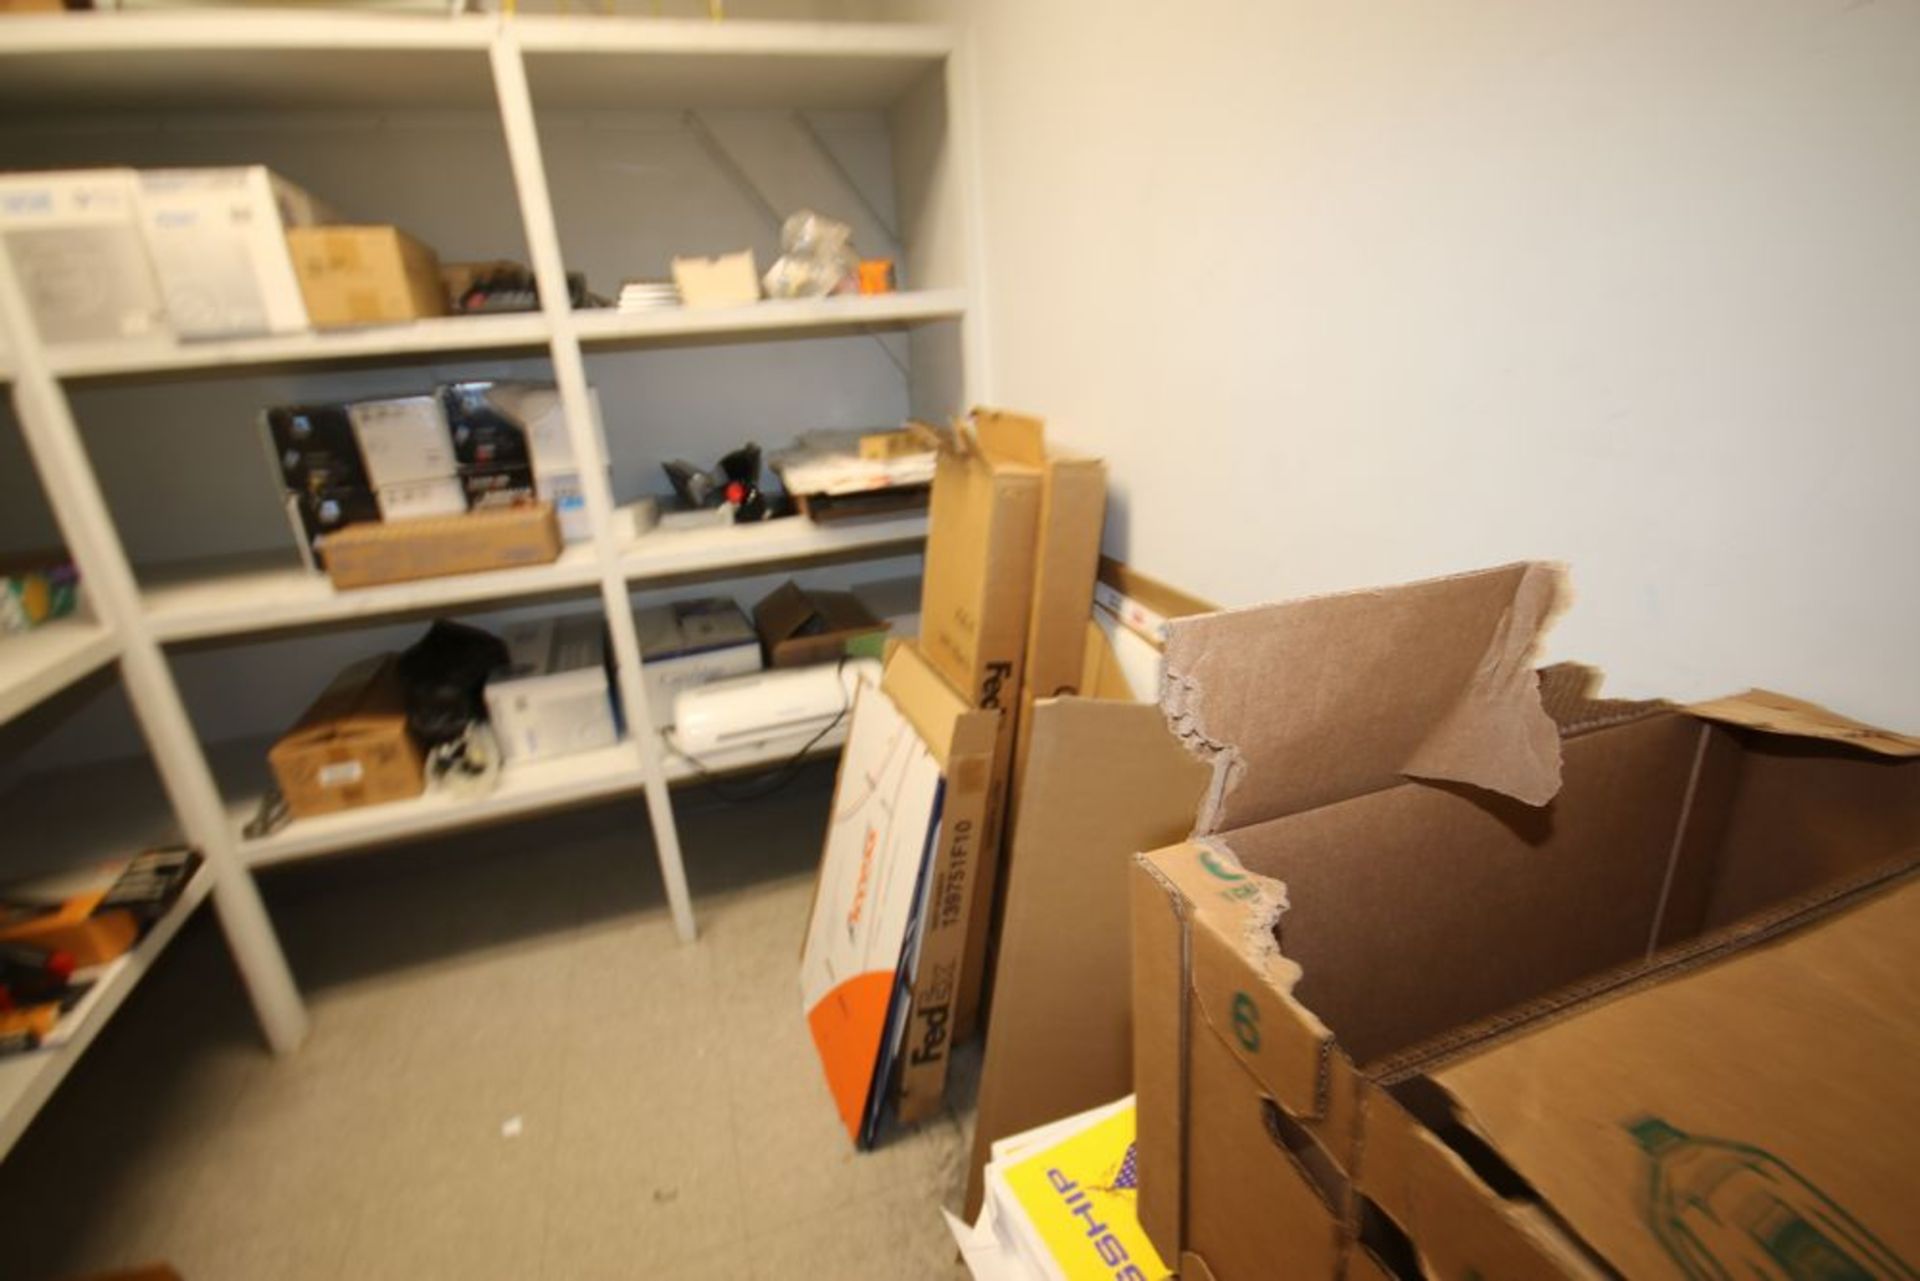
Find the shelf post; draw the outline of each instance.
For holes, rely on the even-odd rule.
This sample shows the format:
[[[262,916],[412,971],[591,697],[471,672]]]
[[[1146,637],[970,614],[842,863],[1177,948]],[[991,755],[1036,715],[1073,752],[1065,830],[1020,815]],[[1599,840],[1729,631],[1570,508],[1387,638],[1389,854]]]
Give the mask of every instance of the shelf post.
[[[601,574],[601,589],[628,731],[638,751],[655,848],[674,925],[683,942],[696,938],[696,926],[670,797],[640,671],[642,661],[620,546],[613,530],[614,502],[603,451],[593,425],[593,411],[539,139],[521,47],[507,22],[491,44],[490,55],[507,146],[541,306],[551,328],[551,361],[576,459]]]
[[[14,350],[13,400],[25,440],[53,511],[101,622],[121,639],[120,668],[132,707],[185,838],[199,849],[212,871],[214,903],[230,948],[269,1045],[276,1053],[289,1054],[303,1042],[308,1026],[304,1006],[251,873],[241,860],[238,841],[162,648],[147,625],[134,576],[94,474],[63,386],[52,374],[24,296],[7,256],[0,252],[0,321]]]

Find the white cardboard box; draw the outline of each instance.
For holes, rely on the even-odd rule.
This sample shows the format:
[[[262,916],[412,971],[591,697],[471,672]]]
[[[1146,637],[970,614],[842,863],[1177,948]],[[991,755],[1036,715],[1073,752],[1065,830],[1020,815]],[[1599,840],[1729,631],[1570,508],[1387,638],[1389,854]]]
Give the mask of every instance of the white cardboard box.
[[[171,335],[141,228],[136,175],[132,169],[101,169],[0,176],[0,239],[34,315],[41,339],[48,344],[123,340],[164,341]]]
[[[319,225],[336,220],[331,211],[303,190],[261,166],[143,171],[138,177],[145,239],[174,330],[183,337],[198,338],[305,331],[310,325],[286,240],[286,227]]]
[[[445,413],[437,397],[431,395],[356,402],[347,409],[372,484],[377,490],[409,482],[453,478],[458,471]]]
[[[636,610],[635,623],[643,662],[642,677],[654,730],[664,730],[673,724],[673,701],[681,691],[726,678],[760,671],[763,665],[759,641],[750,621],[733,600],[723,597],[709,597]]]
[[[489,716],[506,761],[514,762],[552,758],[611,746],[619,737],[606,666],[605,631],[600,615],[577,615],[516,625],[503,633],[512,664],[507,672],[489,679],[485,692]]]
[[[584,541],[591,537],[591,526],[587,516],[581,476],[558,390],[553,385],[509,380],[458,383],[442,390],[449,393],[481,391],[499,415],[519,423],[525,435],[528,459],[534,474],[536,496],[553,505],[563,538],[569,542]],[[589,387],[594,429],[602,459],[610,459],[597,390]]]
[[[394,521],[464,514],[468,509],[465,490],[459,478],[447,477],[434,479],[403,482],[378,489],[376,495],[382,521]]]

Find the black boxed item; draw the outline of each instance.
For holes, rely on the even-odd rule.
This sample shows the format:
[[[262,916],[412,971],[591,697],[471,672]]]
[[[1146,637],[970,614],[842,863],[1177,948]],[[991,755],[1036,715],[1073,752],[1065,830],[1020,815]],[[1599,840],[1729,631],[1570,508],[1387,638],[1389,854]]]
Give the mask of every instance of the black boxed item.
[[[515,466],[483,468],[463,468],[460,477],[469,510],[484,510],[536,501],[534,475],[530,466],[523,463]]]
[[[513,410],[517,388],[534,386],[489,380],[458,383],[442,386],[440,395],[453,440],[455,458],[462,470],[531,466],[531,448],[523,418]]]
[[[282,482],[289,491],[306,493],[329,489],[367,486],[369,478],[345,404],[270,407],[265,414],[268,434]]]
[[[363,485],[297,491],[287,495],[286,501],[291,523],[311,569],[322,564],[321,539],[326,535],[353,524],[379,521],[382,515],[374,493]]]

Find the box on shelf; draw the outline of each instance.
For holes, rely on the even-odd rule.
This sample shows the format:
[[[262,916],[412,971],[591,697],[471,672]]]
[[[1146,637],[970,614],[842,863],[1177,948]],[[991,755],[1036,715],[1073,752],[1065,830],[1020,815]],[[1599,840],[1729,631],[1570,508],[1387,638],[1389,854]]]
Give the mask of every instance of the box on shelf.
[[[170,908],[201,863],[198,852],[182,846],[162,846],[88,866],[36,876],[0,886],[0,946],[11,952],[68,953],[75,966],[83,969],[107,963],[130,949],[149,925]]]
[[[761,286],[752,249],[713,257],[674,257],[671,264],[672,275],[682,305],[689,307],[735,306],[757,302],[761,296]]]
[[[480,510],[530,503],[537,498],[533,472],[526,464],[482,468],[464,468],[455,484],[459,489],[466,508]]]
[[[1079,1112],[1133,1089],[1128,905],[1130,870],[1134,853],[1161,847],[1188,834],[1209,771],[1172,736],[1156,703],[1162,627],[1135,632],[1122,618],[1168,618],[1208,612],[1212,607],[1113,561],[1104,562],[1091,620],[1083,622],[1084,659],[1079,694],[1038,700],[1027,709],[1027,749],[1018,782],[1025,797],[1008,830],[1003,914],[993,965],[993,1006],[978,1089],[966,1209],[970,1219],[982,1208],[983,1173],[993,1143],[1059,1116]]]
[[[888,629],[850,592],[802,589],[796,581],[788,580],[755,605],[753,612],[754,627],[766,652],[768,667],[781,668],[836,661],[846,656],[879,658]]]
[[[0,176],[0,237],[44,343],[167,339],[171,333],[142,232],[137,179],[132,169],[96,169]]]
[[[347,406],[347,413],[372,486],[382,488],[412,482],[455,478],[458,471],[449,426],[438,397],[430,395],[359,401]]]
[[[393,523],[355,524],[328,536],[322,544],[327,572],[335,588],[351,588],[549,563],[558,558],[563,547],[550,505],[534,505]]]
[[[77,606],[79,593],[79,573],[65,552],[50,551],[0,558],[0,635],[25,632],[53,620],[71,615]]]
[[[379,499],[372,491],[362,486],[342,486],[287,494],[284,499],[291,529],[308,570],[319,570],[325,566],[324,540],[329,536],[352,525],[380,521],[382,517]]]
[[[837,1110],[856,1146],[870,1147],[898,1067],[902,1119],[919,1119],[939,1108],[951,1050],[951,1022],[973,898],[967,882],[978,871],[980,831],[998,713],[973,709],[908,645],[889,653],[880,688],[862,687],[856,700],[839,774],[801,965],[802,1004]]]
[[[554,506],[567,542],[583,541],[591,536],[581,485],[581,475],[558,390],[553,385],[509,380],[481,380],[444,385],[438,391],[451,431],[456,457],[464,473],[493,477],[518,475],[517,469],[531,466],[533,494]],[[589,389],[594,429],[602,459],[609,458],[597,393]]]
[[[244,167],[147,170],[139,174],[140,203],[146,244],[175,333],[188,338],[306,331],[309,321],[286,238],[286,230],[334,221],[331,211],[305,191],[264,167]]]
[[[485,693],[489,719],[508,762],[546,759],[611,746],[619,737],[603,619],[594,614],[540,620],[511,626],[502,634],[510,655],[510,667],[487,678]]]
[[[424,790],[424,756],[408,729],[404,693],[393,654],[385,654],[359,661],[340,673],[269,751],[268,759],[292,817],[302,818],[413,797]]]
[[[1141,1217],[1158,1249],[1221,1281],[1268,1275],[1388,1277],[1411,1256],[1434,1278],[1729,1275],[1792,1258],[1828,1275],[1890,1275],[1890,1256],[1920,1257],[1920,1230],[1902,1199],[1920,1178],[1920,1113],[1903,1106],[1920,1033],[1910,987],[1920,943],[1920,743],[1760,692],[1687,709],[1589,698],[1590,672],[1530,665],[1562,590],[1555,569],[1522,566],[1172,622],[1162,710],[1211,770],[1190,841],[1137,857],[1131,878]]]
[[[680,601],[636,610],[634,618],[643,665],[642,677],[654,730],[665,730],[673,724],[673,702],[680,692],[717,680],[762,671],[761,643],[750,622],[734,601],[724,596]]]
[[[381,487],[376,494],[380,519],[388,522],[461,515],[469,509],[468,496],[461,478],[446,477],[402,482]]]
[[[394,226],[304,226],[288,229],[287,240],[311,325],[322,329],[397,322],[444,315],[448,310],[434,251]]]
[[[371,483],[348,407],[342,403],[272,407],[263,413],[266,436],[283,487],[290,492],[311,492],[340,487],[368,487]]]

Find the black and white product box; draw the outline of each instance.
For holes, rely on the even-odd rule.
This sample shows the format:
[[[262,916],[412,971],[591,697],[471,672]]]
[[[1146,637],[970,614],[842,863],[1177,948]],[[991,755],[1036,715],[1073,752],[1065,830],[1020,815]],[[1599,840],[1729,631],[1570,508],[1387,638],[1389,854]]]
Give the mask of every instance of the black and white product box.
[[[564,539],[579,542],[591,536],[578,466],[559,393],[554,385],[495,379],[442,385],[440,393],[461,468],[482,471],[525,463],[531,465],[535,497],[553,505]],[[602,458],[608,457],[597,396],[589,389],[593,407],[593,427],[599,439]]]
[[[310,491],[296,491],[285,495],[286,511],[304,561],[309,569],[323,569],[322,540],[326,535],[353,524],[380,521],[382,514],[375,495],[365,487],[344,486]]]
[[[517,625],[502,633],[510,655],[510,667],[489,678],[485,692],[489,719],[506,761],[519,762],[552,758],[611,746],[618,741],[620,729],[613,698],[604,624],[599,614],[545,619]]]
[[[346,487],[367,488],[369,481],[355,433],[344,404],[276,407],[265,411],[268,442],[283,486],[289,491],[309,492]]]
[[[438,398],[427,395],[356,402],[348,406],[348,413],[371,484],[377,489],[419,481],[455,478],[457,469],[446,418]]]
[[[0,239],[31,310],[41,340],[47,343],[139,341],[160,343],[170,336],[162,295],[150,263],[141,225],[137,176],[131,168],[0,175]]]
[[[309,194],[262,166],[142,171],[139,181],[143,231],[174,330],[185,338],[208,338],[235,335],[302,332],[308,328],[308,317],[286,239],[287,227],[321,225],[338,219]]]
[[[461,479],[454,476],[434,479],[409,481],[379,488],[376,492],[381,520],[389,522],[440,516],[462,515],[469,509]]]
[[[486,510],[533,502],[536,497],[534,476],[531,468],[524,463],[516,466],[493,467],[481,469],[463,467],[459,483],[463,488],[467,506],[473,510]]]

